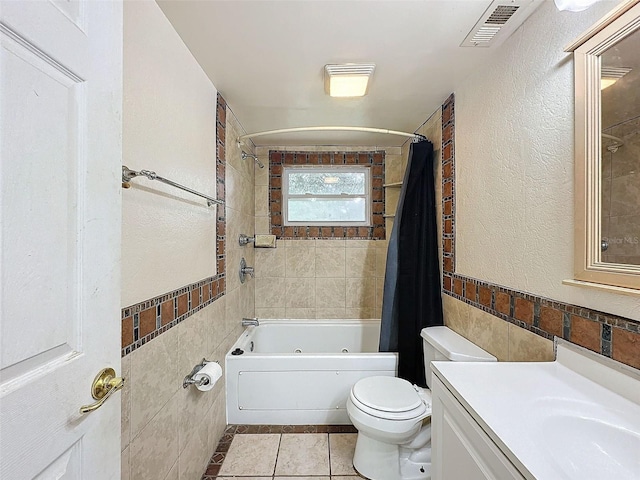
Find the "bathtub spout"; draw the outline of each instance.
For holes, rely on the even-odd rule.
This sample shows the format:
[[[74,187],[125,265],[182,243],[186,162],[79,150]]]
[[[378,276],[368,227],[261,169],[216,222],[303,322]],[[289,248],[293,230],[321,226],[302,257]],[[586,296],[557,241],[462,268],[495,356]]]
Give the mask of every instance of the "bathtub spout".
[[[259,326],[259,322],[258,318],[242,318],[242,326],[246,327],[247,326]]]

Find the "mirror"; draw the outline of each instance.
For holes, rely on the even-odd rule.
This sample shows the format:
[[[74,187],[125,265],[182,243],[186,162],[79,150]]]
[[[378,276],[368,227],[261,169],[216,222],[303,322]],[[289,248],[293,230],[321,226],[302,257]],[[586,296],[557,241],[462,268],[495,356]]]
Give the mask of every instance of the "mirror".
[[[640,29],[615,44],[601,54],[601,171],[601,261],[605,263],[640,265]]]
[[[636,0],[624,1],[565,50],[574,52],[575,86],[575,279],[592,284],[612,286],[631,293],[640,294],[640,54],[640,3]]]

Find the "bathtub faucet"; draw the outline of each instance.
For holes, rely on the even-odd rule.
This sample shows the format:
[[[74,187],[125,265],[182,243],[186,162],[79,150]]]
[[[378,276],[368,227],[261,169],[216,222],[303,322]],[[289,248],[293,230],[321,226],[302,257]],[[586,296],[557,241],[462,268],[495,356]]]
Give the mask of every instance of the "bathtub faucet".
[[[250,326],[259,326],[259,322],[258,318],[242,318],[242,325],[243,327]]]

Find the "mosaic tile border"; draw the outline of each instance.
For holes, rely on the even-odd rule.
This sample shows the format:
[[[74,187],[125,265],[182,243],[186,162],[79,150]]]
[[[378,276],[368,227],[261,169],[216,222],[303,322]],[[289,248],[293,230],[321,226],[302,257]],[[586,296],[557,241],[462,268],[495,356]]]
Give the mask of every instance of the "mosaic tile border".
[[[235,435],[246,434],[276,434],[299,433],[324,433],[328,434],[341,433],[357,433],[357,429],[351,425],[228,425],[216,448],[204,473],[201,480],[212,480],[216,478],[229,450],[232,441]]]
[[[226,238],[226,225],[225,208],[218,208],[216,248],[217,275],[202,280],[150,299],[126,307],[121,310],[121,331],[122,338],[121,353],[123,357],[157,337],[223,296],[226,290],[225,274],[226,260],[225,256]],[[216,186],[218,199],[225,200],[225,172],[226,158],[225,143],[226,121],[226,100],[218,93],[216,105]]]
[[[143,302],[122,309],[122,356],[125,356],[178,324],[223,296],[225,279],[217,275]]]
[[[443,259],[443,272],[451,274],[455,271],[455,154],[454,150],[455,146],[454,101],[453,93],[445,102],[442,107],[442,237]]]
[[[455,273],[455,206],[456,200],[455,177],[455,99],[453,93],[442,106],[442,194],[443,293],[545,338],[559,337],[636,368],[640,368],[640,323],[630,319],[542,297]]]
[[[271,233],[282,239],[333,239],[337,238],[354,239],[375,239],[384,240],[386,236],[385,221],[384,217],[385,207],[384,181],[385,151],[362,151],[348,152],[344,151],[322,152],[312,152],[300,151],[296,152],[272,150],[269,153],[269,197]],[[283,226],[282,207],[281,201],[282,169],[283,165],[352,165],[369,166],[372,170],[372,227],[354,227]]]

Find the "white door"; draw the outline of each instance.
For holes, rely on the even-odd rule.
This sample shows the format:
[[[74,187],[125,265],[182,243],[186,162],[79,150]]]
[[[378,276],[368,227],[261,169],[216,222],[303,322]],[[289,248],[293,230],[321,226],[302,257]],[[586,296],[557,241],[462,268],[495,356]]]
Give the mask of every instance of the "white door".
[[[1,79],[0,101],[1,271],[0,312],[0,476],[3,480],[36,479],[71,479],[98,480],[120,477],[120,393],[115,393],[100,409],[82,416],[80,406],[94,402],[89,389],[98,371],[109,366],[120,374],[120,192],[122,80],[122,4],[113,0],[0,1]]]

